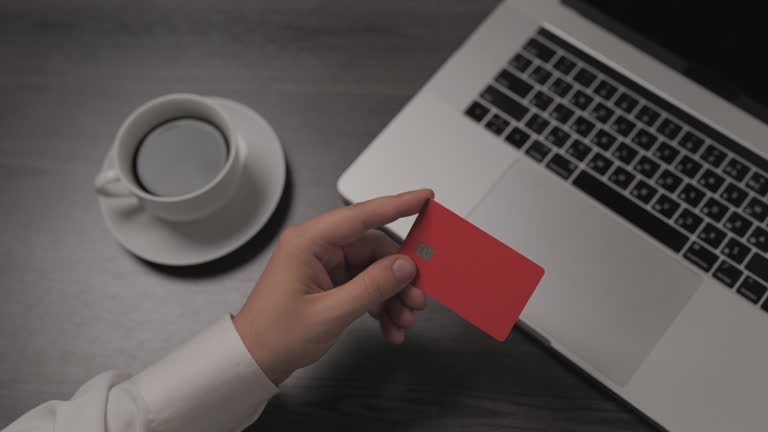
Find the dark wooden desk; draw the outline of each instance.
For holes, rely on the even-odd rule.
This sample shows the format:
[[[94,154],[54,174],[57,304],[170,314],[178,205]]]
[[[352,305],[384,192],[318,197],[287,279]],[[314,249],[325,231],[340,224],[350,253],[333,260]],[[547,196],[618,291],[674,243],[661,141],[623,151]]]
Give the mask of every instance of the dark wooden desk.
[[[67,398],[85,380],[105,369],[138,371],[228,312],[237,310],[265,265],[279,231],[290,223],[302,221],[341,205],[334,183],[340,174],[496,4],[495,0],[363,1],[265,0],[242,2],[171,0],[148,6],[136,2],[48,1],[7,1],[0,5],[0,398],[0,428],[43,400]],[[294,375],[253,427],[257,430],[520,430],[641,431],[652,427],[582,375],[516,329],[506,344],[498,344],[433,302],[403,346],[386,346],[371,319],[361,319],[347,333],[340,344],[321,362]],[[149,98],[178,90],[234,98],[262,113],[280,134],[290,165],[290,183],[279,209],[266,230],[233,255],[203,268],[176,270],[151,266],[132,257],[113,240],[101,219],[91,182],[118,126],[129,112]]]

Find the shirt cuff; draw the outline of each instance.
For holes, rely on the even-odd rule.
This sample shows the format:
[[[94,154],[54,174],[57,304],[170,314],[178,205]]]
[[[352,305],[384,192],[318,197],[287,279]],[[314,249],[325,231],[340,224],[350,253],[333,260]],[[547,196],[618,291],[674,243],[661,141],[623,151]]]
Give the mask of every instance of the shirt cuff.
[[[231,317],[227,316],[163,359],[131,378],[144,400],[148,416],[148,430],[161,432],[190,431],[207,431],[239,432],[257,419],[267,402],[278,390],[252,358],[235,329]]]

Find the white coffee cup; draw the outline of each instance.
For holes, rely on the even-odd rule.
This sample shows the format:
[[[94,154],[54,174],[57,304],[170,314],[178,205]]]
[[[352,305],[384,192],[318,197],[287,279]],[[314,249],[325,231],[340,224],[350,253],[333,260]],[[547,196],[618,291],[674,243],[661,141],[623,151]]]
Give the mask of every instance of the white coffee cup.
[[[133,112],[124,122],[117,133],[113,148],[114,167],[99,173],[94,181],[96,191],[100,196],[117,199],[132,196],[150,213],[159,218],[174,221],[188,221],[201,218],[211,213],[227,201],[236,189],[242,173],[246,148],[224,111],[210,99],[192,94],[179,93],[162,96],[146,103]],[[159,125],[172,120],[187,117],[196,118],[210,123],[220,130],[227,142],[228,148],[227,159],[223,168],[213,180],[205,186],[188,194],[177,196],[159,196],[148,193],[140,185],[133,168],[133,162],[142,139],[148,132]]]

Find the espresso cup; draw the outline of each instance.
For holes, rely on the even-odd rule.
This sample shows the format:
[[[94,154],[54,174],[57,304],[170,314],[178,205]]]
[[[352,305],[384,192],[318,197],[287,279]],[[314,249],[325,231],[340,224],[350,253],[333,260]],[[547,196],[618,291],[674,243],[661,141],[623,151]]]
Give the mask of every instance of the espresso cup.
[[[114,166],[98,174],[94,181],[97,194],[105,198],[122,199],[133,197],[150,213],[158,218],[179,222],[195,220],[206,216],[224,204],[234,193],[242,174],[246,148],[224,111],[214,102],[204,97],[192,94],[179,93],[163,96],[148,102],[136,109],[123,123],[116,134],[112,156]],[[137,154],[143,141],[148,134],[160,126],[179,119],[192,119],[202,121],[218,129],[227,146],[226,159],[220,171],[205,185],[193,191],[176,196],[159,195],[146,190],[138,177],[135,165]],[[181,143],[179,162],[184,164],[183,143]]]

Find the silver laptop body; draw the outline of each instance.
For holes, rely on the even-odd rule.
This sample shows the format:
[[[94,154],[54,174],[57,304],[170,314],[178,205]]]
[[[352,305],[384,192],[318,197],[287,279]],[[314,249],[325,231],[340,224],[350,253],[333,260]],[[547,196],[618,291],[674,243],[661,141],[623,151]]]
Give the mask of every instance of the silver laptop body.
[[[352,203],[421,187],[433,187],[439,202],[545,267],[546,275],[521,316],[521,322],[537,336],[662,427],[675,431],[766,431],[764,410],[768,403],[768,303],[760,288],[768,283],[768,257],[759,204],[767,201],[759,177],[767,174],[768,126],[556,1],[503,2],[467,40],[340,177],[337,190]],[[387,226],[402,238],[408,233],[413,217]]]

